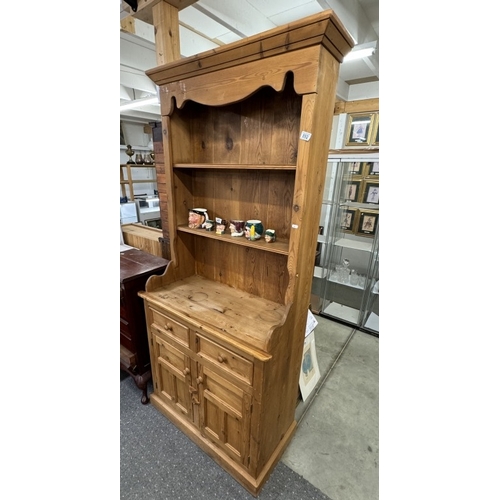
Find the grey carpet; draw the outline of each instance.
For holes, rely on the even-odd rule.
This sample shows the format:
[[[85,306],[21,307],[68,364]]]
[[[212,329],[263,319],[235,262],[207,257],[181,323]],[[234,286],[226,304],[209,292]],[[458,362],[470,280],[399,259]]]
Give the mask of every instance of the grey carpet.
[[[255,498],[207,455],[155,408],[150,404],[142,405],[140,401],[141,393],[131,378],[122,376],[120,384],[120,484],[121,500],[250,500]],[[279,462],[264,485],[258,498],[262,500],[330,500],[327,496],[302,477],[283,464]]]

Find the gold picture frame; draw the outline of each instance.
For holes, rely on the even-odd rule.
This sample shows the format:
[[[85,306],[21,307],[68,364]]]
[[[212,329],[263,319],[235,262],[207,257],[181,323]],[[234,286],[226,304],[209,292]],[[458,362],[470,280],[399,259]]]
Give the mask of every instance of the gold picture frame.
[[[342,230],[346,233],[350,233],[354,234],[357,227],[358,217],[358,209],[345,205],[341,205],[339,215],[340,216],[339,223]]]
[[[379,179],[364,179],[362,184],[361,191],[361,202],[364,203],[378,205],[379,203]]]
[[[362,193],[362,182],[363,184],[362,176],[347,176],[344,180],[341,187],[342,191],[341,193],[342,199],[341,197],[342,202],[360,202]]]
[[[356,232],[355,234],[358,236],[370,237],[374,237],[376,231],[378,226],[379,216],[379,210],[359,209]]]
[[[377,113],[374,117],[372,131],[370,142],[371,147],[372,146],[379,146],[379,113]]]
[[[363,162],[359,161],[355,161],[357,162],[348,162],[347,167],[347,172],[345,173],[352,175],[362,175],[363,173]]]
[[[369,146],[373,133],[373,126],[375,115],[375,113],[357,113],[355,114],[348,114],[348,120],[347,133],[345,142],[345,146]]]
[[[378,178],[379,176],[379,161],[377,160],[378,161],[363,162],[363,177],[370,178]]]

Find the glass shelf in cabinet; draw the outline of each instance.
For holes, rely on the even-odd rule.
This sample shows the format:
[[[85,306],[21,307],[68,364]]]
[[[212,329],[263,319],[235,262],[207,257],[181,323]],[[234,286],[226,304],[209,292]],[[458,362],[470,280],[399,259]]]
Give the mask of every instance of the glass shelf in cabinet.
[[[340,280],[334,278],[331,275],[328,277],[328,281],[334,283],[361,290],[365,290],[365,286],[357,285],[355,285],[349,282],[345,282],[339,281]]]
[[[334,245],[346,248],[368,252],[372,251],[372,241],[359,241],[351,239],[344,238],[340,238],[334,241]]]

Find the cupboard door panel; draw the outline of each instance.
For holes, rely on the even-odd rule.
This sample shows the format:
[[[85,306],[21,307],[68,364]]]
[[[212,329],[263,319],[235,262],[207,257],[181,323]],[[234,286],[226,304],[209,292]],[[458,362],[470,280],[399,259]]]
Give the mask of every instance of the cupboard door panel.
[[[202,434],[221,448],[235,460],[247,467],[249,454],[250,410],[250,396],[227,380],[219,376],[205,367],[199,366],[200,381],[201,414],[200,425]]]
[[[190,371],[191,362],[189,357],[174,347],[158,336],[154,336],[154,348],[158,369],[158,373],[157,382],[159,386],[157,391],[161,398],[183,415],[187,416],[192,420],[193,411],[192,413],[191,395],[189,390],[191,381]]]

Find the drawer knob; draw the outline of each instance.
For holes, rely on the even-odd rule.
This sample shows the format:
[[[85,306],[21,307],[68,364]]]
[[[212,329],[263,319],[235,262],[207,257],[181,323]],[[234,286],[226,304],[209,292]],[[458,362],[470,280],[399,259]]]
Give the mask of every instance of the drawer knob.
[[[173,326],[169,323],[166,324],[166,329],[170,331],[173,329]]]
[[[219,354],[217,358],[220,363],[223,363],[227,361],[227,358],[226,357]]]
[[[183,371],[183,374],[186,375],[190,374],[190,369],[186,367]]]
[[[203,378],[200,376],[201,377],[197,377],[196,381],[199,385],[200,384],[203,382]]]

